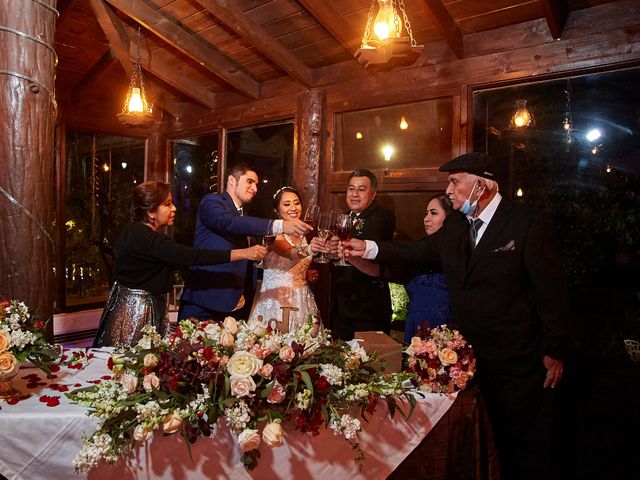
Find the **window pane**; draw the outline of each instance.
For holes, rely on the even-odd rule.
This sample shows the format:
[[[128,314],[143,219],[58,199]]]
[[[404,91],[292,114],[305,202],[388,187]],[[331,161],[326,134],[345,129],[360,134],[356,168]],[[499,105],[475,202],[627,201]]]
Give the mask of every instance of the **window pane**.
[[[528,203],[551,212],[555,220],[565,269],[570,280],[576,340],[593,355],[626,356],[623,339],[628,338],[640,339],[640,304],[638,295],[640,272],[640,92],[637,86],[640,70],[634,69],[477,92],[474,96],[474,145],[477,150],[490,152],[499,162],[500,185],[502,193],[518,202]],[[535,120],[529,127],[514,128],[509,126],[517,100],[526,100]]]
[[[193,242],[198,207],[201,199],[207,192],[218,192],[218,135],[214,134],[185,139],[172,142],[173,176],[172,190],[174,203],[177,208],[173,231],[174,239],[181,244],[191,246]]]
[[[360,168],[378,169],[385,168],[411,168],[438,167],[450,159],[452,152],[452,132],[453,102],[451,97],[410,104],[337,114],[335,118],[336,131],[335,158],[335,171],[350,171]]]
[[[113,248],[121,231],[130,220],[132,190],[136,183],[143,182],[145,145],[144,140],[74,131],[69,130],[67,136],[65,217],[66,237],[66,261],[65,274],[66,306],[71,306],[104,301],[113,276],[114,258]]]
[[[292,123],[286,123],[277,125],[261,126],[229,132],[227,138],[227,165],[232,165],[243,162],[255,169],[259,177],[259,186],[257,194],[248,209],[248,213],[254,216],[269,218],[273,218],[272,198],[276,190],[284,185],[290,185],[292,178],[293,148],[293,139],[294,127]]]

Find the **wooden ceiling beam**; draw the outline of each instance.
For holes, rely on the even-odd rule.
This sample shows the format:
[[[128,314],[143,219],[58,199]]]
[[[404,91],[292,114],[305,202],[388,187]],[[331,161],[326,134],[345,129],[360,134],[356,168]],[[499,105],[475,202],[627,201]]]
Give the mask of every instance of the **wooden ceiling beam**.
[[[461,60],[464,56],[463,34],[458,24],[451,16],[441,0],[423,0],[425,7],[425,13],[430,22],[439,33],[457,57]]]
[[[110,4],[161,38],[169,44],[197,62],[205,68],[254,100],[259,98],[260,84],[244,72],[240,66],[179,26],[162,13],[139,0],[105,0]]]
[[[568,9],[566,0],[539,0],[545,15],[546,21],[553,39],[560,39],[568,17]]]
[[[114,64],[119,63],[119,61],[113,50],[110,47],[105,53],[92,67],[76,84],[72,89],[71,98],[72,103],[76,103],[81,98],[97,83],[98,79],[110,69]]]
[[[88,0],[96,18],[110,45],[110,49],[115,56],[119,61],[126,73],[128,79],[132,75],[134,66],[133,65],[131,51],[131,44],[129,36],[125,30],[123,23],[111,9],[106,6],[103,0]],[[178,119],[181,109],[179,103],[173,100],[156,85],[151,84],[149,90],[150,97],[154,98],[156,105]]]
[[[312,71],[265,31],[260,25],[249,18],[236,4],[236,0],[195,0],[226,25],[263,53],[290,75],[298,80],[307,87],[312,87],[314,83]]]
[[[357,27],[347,22],[342,15],[337,12],[328,1],[308,0],[296,0],[338,41],[352,56],[356,50],[360,47],[362,32],[366,26],[362,25],[357,36],[353,37],[353,32]]]

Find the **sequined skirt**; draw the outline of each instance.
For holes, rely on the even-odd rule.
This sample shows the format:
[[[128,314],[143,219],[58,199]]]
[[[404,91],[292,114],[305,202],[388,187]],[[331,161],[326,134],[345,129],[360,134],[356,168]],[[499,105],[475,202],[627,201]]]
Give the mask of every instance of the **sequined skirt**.
[[[166,314],[166,303],[163,295],[157,295],[142,289],[130,289],[115,282],[110,292],[101,318],[100,323],[93,347],[124,345],[130,347],[136,345],[143,335],[142,330],[145,325],[154,325],[158,333],[162,336],[169,331],[169,320]]]

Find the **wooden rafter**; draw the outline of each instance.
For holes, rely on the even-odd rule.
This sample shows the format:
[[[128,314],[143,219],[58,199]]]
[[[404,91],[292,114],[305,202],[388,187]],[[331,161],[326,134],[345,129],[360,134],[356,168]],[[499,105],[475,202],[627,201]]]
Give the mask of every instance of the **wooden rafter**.
[[[258,99],[260,87],[259,83],[243,72],[240,66],[179,26],[168,17],[139,0],[105,0],[110,4],[161,38],[169,44],[191,58],[210,71],[246,95],[254,99]]]
[[[90,91],[91,87],[96,84],[99,78],[104,74],[115,64],[119,62],[119,61],[113,50],[110,47],[105,53],[81,79],[77,82],[72,91],[72,103],[76,103],[77,100],[83,96],[86,92]]]
[[[568,17],[568,10],[566,0],[539,0],[544,12],[547,23],[551,34],[554,39],[558,39],[561,38],[562,32]]]
[[[423,0],[425,7],[425,13],[430,22],[439,33],[454,53],[458,59],[464,58],[463,34],[456,21],[451,16],[441,0]]]
[[[347,51],[352,55],[360,47],[362,31],[364,25],[357,27],[347,22],[331,5],[328,1],[308,0],[297,0],[336,40],[338,40]],[[358,31],[358,34],[354,36],[353,31]]]
[[[112,51],[119,61],[126,73],[129,79],[133,72],[133,64],[132,60],[130,40],[123,23],[111,9],[106,6],[103,0],[89,0],[90,5],[94,14],[110,45]],[[173,101],[166,95],[160,93],[161,89],[154,85],[149,85],[149,89],[150,97],[154,98],[156,105],[169,113],[175,117],[179,116],[181,109],[177,102]],[[192,98],[197,98],[196,93]]]
[[[313,86],[313,78],[311,70],[294,56],[276,40],[272,37],[258,24],[245,15],[241,8],[237,6],[235,0],[195,0],[226,25],[233,30],[267,56],[289,74],[308,87]]]

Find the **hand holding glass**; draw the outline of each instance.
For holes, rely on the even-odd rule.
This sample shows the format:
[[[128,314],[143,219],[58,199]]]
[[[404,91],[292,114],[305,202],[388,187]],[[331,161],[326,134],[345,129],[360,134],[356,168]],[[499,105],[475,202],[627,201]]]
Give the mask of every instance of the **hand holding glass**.
[[[332,219],[332,212],[324,212],[319,215],[317,232],[318,238],[320,238],[325,244],[331,233]],[[328,263],[329,259],[325,256],[324,252],[321,252],[320,256],[315,259],[315,263]]]
[[[337,234],[344,248],[345,244],[349,241],[351,235],[352,223],[351,218],[349,214],[338,214],[334,223],[336,228]],[[351,265],[344,260],[344,252],[340,259],[335,265],[338,266],[349,266]]]
[[[262,245],[269,249],[272,245],[276,239],[276,235],[270,234],[262,237]],[[254,265],[258,268],[262,268],[260,269],[266,268],[266,266],[264,262],[266,258],[266,256],[259,262],[255,262]]]

